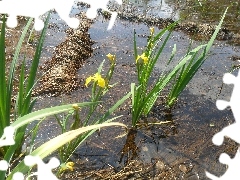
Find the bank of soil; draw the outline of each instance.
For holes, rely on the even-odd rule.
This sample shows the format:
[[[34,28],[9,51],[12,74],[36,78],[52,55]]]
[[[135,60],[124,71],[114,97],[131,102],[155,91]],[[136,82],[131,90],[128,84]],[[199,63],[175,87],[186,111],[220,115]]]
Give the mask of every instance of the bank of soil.
[[[81,68],[85,61],[91,56],[93,51],[92,47],[93,43],[88,32],[88,30],[92,22],[91,20],[87,19],[85,15],[82,13],[78,15],[81,20],[81,22],[78,29],[74,30],[72,29],[68,29],[64,32],[67,34],[66,40],[61,43],[55,47],[52,58],[45,63],[45,64],[41,66],[41,70],[43,75],[38,83],[40,84],[34,91],[34,96],[44,94],[48,94],[52,96],[57,96],[63,93],[69,93],[81,86],[80,82],[84,81],[81,77],[80,80],[77,75],[77,71]]]

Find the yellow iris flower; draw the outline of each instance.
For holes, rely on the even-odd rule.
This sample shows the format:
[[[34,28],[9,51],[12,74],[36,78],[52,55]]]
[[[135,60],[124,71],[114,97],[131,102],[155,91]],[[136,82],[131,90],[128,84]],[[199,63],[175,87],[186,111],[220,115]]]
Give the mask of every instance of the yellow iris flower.
[[[136,63],[138,63],[139,59],[142,59],[145,65],[146,64],[148,63],[148,58],[144,52],[140,57],[139,54],[136,60]]]
[[[99,73],[97,73],[93,76],[91,76],[86,79],[85,86],[87,87],[90,82],[92,81],[97,82],[98,86],[102,87],[103,89],[105,86],[105,81],[101,76]]]
[[[77,104],[73,104],[72,106],[74,110],[79,110],[79,106]]]
[[[71,171],[73,171],[73,169],[74,163],[72,162],[67,162],[66,165],[67,169]]]
[[[112,63],[115,62],[116,56],[117,55],[113,55],[109,53],[109,54],[106,55],[108,58]]]
[[[153,35],[154,33],[154,27],[151,27],[150,30],[150,35]]]
[[[74,170],[73,165],[74,167],[74,163],[72,162],[67,162],[66,164],[64,163],[59,166],[61,166],[60,173],[61,173],[68,170],[73,171]]]

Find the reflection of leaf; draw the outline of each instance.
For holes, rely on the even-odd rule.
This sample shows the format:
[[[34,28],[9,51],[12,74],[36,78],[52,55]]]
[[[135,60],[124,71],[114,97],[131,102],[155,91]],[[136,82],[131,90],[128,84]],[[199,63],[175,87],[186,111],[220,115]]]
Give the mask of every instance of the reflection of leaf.
[[[132,159],[136,158],[138,154],[139,149],[136,144],[135,141],[136,136],[137,134],[137,130],[134,129],[130,129],[127,135],[126,143],[125,144],[123,148],[120,152],[121,152],[121,156],[119,162],[121,163],[125,155],[127,156],[126,164],[128,164],[128,162]]]

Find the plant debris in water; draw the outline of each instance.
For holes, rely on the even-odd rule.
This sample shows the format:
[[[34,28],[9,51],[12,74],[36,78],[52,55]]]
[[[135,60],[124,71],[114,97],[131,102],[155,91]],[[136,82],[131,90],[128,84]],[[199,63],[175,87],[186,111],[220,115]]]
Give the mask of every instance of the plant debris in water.
[[[63,93],[69,93],[75,90],[79,87],[82,80],[77,77],[77,70],[84,64],[85,60],[91,57],[93,51],[92,47],[93,43],[88,32],[88,30],[92,22],[91,20],[87,19],[83,12],[80,14],[81,22],[79,28],[75,30],[70,28],[66,30],[67,35],[67,39],[56,47],[54,54],[50,61],[48,61],[45,65],[41,67],[43,75],[39,81],[40,85],[34,92],[34,95],[49,94],[47,95],[55,96],[59,95]]]

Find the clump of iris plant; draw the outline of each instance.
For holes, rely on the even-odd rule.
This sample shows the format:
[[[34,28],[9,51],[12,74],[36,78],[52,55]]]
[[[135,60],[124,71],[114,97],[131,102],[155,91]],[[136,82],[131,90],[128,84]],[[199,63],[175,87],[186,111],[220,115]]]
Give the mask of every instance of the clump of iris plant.
[[[109,87],[109,83],[112,77],[115,66],[116,56],[109,53],[109,54],[106,55],[110,63],[110,67],[107,72],[105,76],[106,77],[102,77],[101,73],[105,60],[102,62],[98,69],[98,72],[93,75],[94,76],[89,76],[86,80],[85,84],[86,88],[90,82],[93,82],[92,87],[91,102],[95,102],[97,104],[93,104],[90,108],[90,110],[84,125],[87,125],[88,122],[93,113],[96,109],[98,105],[96,102],[100,101],[102,97],[108,90],[110,86]]]
[[[177,22],[175,22],[164,29],[160,31],[155,35],[155,31],[153,27],[150,30],[150,34],[147,43],[146,47],[140,56],[137,51],[136,38],[136,33],[134,29],[134,56],[136,63],[138,79],[138,84],[133,83],[131,84],[132,102],[132,126],[135,127],[141,116],[147,116],[150,111],[155,103],[160,93],[167,85],[171,85],[171,89],[169,93],[166,98],[166,107],[171,110],[178,97],[187,85],[204,62],[216,36],[219,31],[227,10],[226,10],[220,22],[208,43],[197,47],[187,52],[186,53],[173,68],[169,66],[173,59],[176,51],[176,45],[174,44],[173,48],[172,53],[167,61],[162,62],[166,64],[165,68],[161,69],[155,83],[151,83],[151,90],[150,87],[150,83],[149,81],[154,68],[157,61],[162,60],[161,55],[171,34],[173,28]]]
[[[109,54],[105,55],[109,59],[110,66],[105,76],[102,71],[105,60],[101,63],[96,73],[86,78],[85,85],[87,88],[91,88],[89,104],[87,107],[86,113],[83,117],[82,109],[76,104],[72,105],[73,110],[69,111],[67,115],[63,115],[62,118],[55,116],[62,130],[62,133],[67,133],[69,130],[72,131],[82,128],[88,127],[94,125],[99,125],[105,122],[110,122],[121,116],[114,117],[107,120],[107,119],[111,114],[114,111],[127,99],[129,98],[131,94],[130,92],[118,101],[110,108],[106,112],[102,114],[97,113],[96,117],[96,110],[103,97],[108,91],[108,90],[114,86],[109,84],[111,80],[115,66],[116,62],[116,55]],[[58,150],[60,161],[63,166],[63,171],[59,170],[59,176],[65,170],[72,170],[73,167],[71,163],[68,163],[69,159],[72,154],[81,143],[89,136],[97,130],[88,131],[79,136],[75,139],[69,142],[60,148]],[[72,119],[72,121],[68,120]]]

